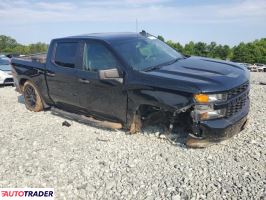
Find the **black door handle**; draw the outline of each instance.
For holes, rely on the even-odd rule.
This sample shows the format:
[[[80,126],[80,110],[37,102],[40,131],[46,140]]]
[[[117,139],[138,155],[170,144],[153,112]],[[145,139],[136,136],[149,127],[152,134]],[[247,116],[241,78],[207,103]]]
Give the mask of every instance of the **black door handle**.
[[[55,77],[55,73],[49,72],[47,72],[46,75],[51,77]]]
[[[90,81],[86,79],[80,79],[82,78],[78,79],[78,81],[82,83],[89,84],[90,82]]]

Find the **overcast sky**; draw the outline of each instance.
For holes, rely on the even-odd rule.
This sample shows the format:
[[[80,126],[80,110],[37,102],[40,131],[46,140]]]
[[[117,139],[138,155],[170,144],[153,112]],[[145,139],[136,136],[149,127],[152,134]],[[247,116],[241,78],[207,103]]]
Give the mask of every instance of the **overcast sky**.
[[[190,41],[200,41],[207,42],[216,41],[217,43],[233,45],[237,44],[242,41],[246,42],[266,37],[266,0],[195,0],[98,0],[77,0],[75,1],[65,0],[0,0],[0,33],[14,37],[18,42],[26,44],[33,43],[39,41],[49,43],[52,38],[89,33],[102,32],[136,32],[136,19],[138,19],[138,31],[144,30],[155,35],[162,35],[168,40],[177,41],[184,44]]]

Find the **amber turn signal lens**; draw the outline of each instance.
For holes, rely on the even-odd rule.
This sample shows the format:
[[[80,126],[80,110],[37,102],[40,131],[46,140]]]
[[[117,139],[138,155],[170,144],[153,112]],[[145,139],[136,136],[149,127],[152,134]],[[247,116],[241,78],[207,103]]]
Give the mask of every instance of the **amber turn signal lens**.
[[[208,95],[204,94],[197,94],[195,95],[194,96],[194,97],[196,101],[196,102],[201,103],[208,103],[209,102],[209,98]]]

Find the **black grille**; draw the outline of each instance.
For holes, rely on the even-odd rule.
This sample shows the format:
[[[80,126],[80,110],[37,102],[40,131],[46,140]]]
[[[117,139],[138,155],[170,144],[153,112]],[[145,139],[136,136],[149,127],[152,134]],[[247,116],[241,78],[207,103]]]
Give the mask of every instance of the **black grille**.
[[[246,82],[240,86],[233,89],[228,92],[228,98],[229,100],[234,97],[237,99],[232,101],[236,101],[236,103],[230,103],[227,108],[226,115],[225,117],[227,118],[230,117],[243,109],[244,106],[246,105],[249,93],[245,93],[241,96],[239,97],[235,97],[249,89],[249,82]]]
[[[245,105],[248,97],[245,95],[235,104],[230,106],[230,105],[228,106],[226,114],[226,118],[230,117],[240,111]]]
[[[13,78],[8,78],[6,79],[5,79],[4,83],[13,83]]]
[[[248,89],[249,85],[249,82],[247,82],[243,84],[242,85],[235,88],[234,88],[228,92],[228,99],[232,98],[236,96],[244,91]]]

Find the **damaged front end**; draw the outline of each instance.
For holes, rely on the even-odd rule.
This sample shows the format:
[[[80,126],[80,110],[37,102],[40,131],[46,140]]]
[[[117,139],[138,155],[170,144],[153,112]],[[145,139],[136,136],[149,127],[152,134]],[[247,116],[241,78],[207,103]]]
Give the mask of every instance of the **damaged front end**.
[[[173,137],[173,135],[177,135],[179,134],[175,134],[177,130],[178,129],[182,128],[185,132],[191,132],[191,128],[193,123],[192,121],[191,112],[193,107],[190,105],[184,107],[180,109],[173,108],[167,108],[169,109],[155,106],[143,105],[139,107],[133,118],[132,122],[129,128],[131,134],[137,133],[137,132],[141,131],[142,127],[146,127],[156,125],[154,126],[158,126],[164,130],[161,134],[167,136],[171,134]]]
[[[192,133],[189,134],[187,142],[186,141],[187,146],[194,147],[207,147],[210,142],[210,138],[207,137],[203,130],[201,126],[201,124],[203,121],[219,119],[224,117],[226,113],[226,109],[224,108],[219,109],[215,109],[215,103],[224,102],[227,100],[227,94],[223,93],[225,94],[198,94],[194,95],[195,104],[191,113],[192,121],[193,119],[192,128]]]
[[[188,137],[186,143],[187,147],[198,148],[203,148],[215,143],[217,143],[232,137],[233,136],[244,129],[247,124],[247,117],[249,110],[249,86],[247,83],[247,86],[241,89],[237,88],[236,92],[232,93],[232,91],[227,92],[218,94],[198,94],[194,95],[195,103],[191,116],[193,120],[192,129],[192,133]]]
[[[231,137],[244,129],[247,123],[247,117],[249,110],[249,83],[247,82],[237,87],[225,92],[215,93],[180,94],[167,92],[163,91],[163,92],[144,90],[138,92],[143,95],[138,95],[145,98],[140,101],[129,101],[130,108],[133,108],[130,113],[134,113],[129,119],[130,124],[129,128],[131,133],[135,133],[141,130],[141,127],[149,125],[156,125],[163,126],[166,133],[174,133],[176,127],[182,128],[186,134],[186,146],[194,148],[203,148],[222,141]],[[131,98],[135,100],[138,98]]]

